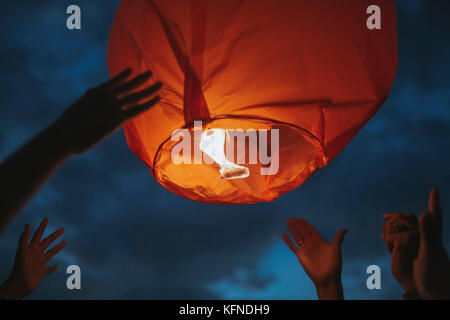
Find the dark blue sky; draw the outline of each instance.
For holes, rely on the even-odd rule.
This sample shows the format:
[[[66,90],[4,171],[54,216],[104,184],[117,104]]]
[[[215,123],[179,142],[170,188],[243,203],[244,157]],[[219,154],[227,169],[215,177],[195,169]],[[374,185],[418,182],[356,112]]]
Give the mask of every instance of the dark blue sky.
[[[330,240],[342,226],[349,229],[343,245],[344,265],[342,273],[346,298],[382,299],[401,298],[402,291],[389,271],[389,256],[381,239],[382,213],[397,210],[419,213],[426,207],[428,191],[432,186],[439,186],[445,214],[450,214],[450,44],[447,37],[450,26],[450,0],[398,0],[397,4],[399,41],[399,69],[389,100],[347,147],[329,166],[320,170],[301,187],[271,203],[242,206],[219,206],[194,202],[174,195],[156,183],[145,166],[128,150],[123,133],[119,132],[87,154],[72,158],[46,185],[0,239],[0,280],[5,279],[11,267],[18,237],[26,222],[35,227],[44,216],[50,217],[50,229],[63,226],[68,246],[56,259],[61,269],[44,280],[31,298],[155,298],[316,299],[312,285],[294,256],[279,237],[284,230],[284,221],[293,215],[305,217]],[[0,160],[4,158],[52,121],[88,88],[107,79],[106,54],[108,34],[119,1],[2,0],[0,4],[0,34],[2,41],[0,52],[0,86],[2,101],[0,109]],[[65,26],[67,6],[74,3],[82,7],[82,31],[70,32]],[[65,268],[70,264],[80,265],[82,272],[82,291],[67,291]],[[382,291],[369,291],[366,287],[366,267],[377,263],[382,269]],[[445,216],[445,245],[450,246],[450,218]]]

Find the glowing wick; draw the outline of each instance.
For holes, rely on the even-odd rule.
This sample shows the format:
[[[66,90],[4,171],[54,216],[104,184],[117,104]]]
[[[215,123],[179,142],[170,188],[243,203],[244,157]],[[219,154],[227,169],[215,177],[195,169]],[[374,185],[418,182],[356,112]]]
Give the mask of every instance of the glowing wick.
[[[226,131],[223,129],[213,128],[215,129],[208,129],[203,132],[201,136],[200,144],[200,148],[203,152],[214,160],[220,167],[220,173],[223,179],[234,179],[245,178],[249,176],[249,168],[235,164],[227,160],[224,149],[225,145]]]

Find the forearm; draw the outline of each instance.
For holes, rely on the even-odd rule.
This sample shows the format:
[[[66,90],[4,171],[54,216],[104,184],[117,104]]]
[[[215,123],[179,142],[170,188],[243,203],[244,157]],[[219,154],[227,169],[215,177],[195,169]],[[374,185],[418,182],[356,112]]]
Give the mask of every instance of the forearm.
[[[0,165],[0,193],[1,197],[0,206],[0,231],[1,233],[16,214],[23,208],[28,201],[44,183],[71,154],[70,150],[65,139],[56,125],[52,125],[43,131],[32,140],[7,159],[4,163]]]
[[[319,284],[316,285],[316,290],[318,297],[319,300],[343,300],[344,296],[341,278],[339,276],[338,278]]]

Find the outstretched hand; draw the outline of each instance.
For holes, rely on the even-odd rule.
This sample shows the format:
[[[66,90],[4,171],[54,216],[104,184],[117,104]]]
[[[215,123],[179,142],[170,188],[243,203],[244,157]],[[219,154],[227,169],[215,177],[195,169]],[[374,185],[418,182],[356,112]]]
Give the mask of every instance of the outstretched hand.
[[[20,235],[19,243],[13,267],[11,274],[5,283],[0,288],[0,294],[3,299],[21,299],[33,292],[45,276],[53,272],[57,269],[57,265],[47,266],[47,262],[65,246],[66,242],[62,240],[59,244],[48,250],[48,248],[57,238],[63,234],[64,229],[60,228],[44,239],[41,240],[48,222],[48,218],[44,218],[41,223],[30,242],[29,243],[30,230],[30,226],[26,225],[24,232]]]
[[[313,227],[304,219],[291,218],[286,224],[292,235],[297,245],[292,242],[288,235],[284,234],[282,236],[284,240],[294,253],[308,275],[315,285],[320,299],[342,299],[343,297],[341,278],[342,263],[341,246],[346,230],[340,230],[336,235],[331,245],[321,236],[317,230]]]
[[[105,83],[95,88],[88,90],[84,96],[70,107],[57,121],[54,125],[58,130],[70,152],[81,153],[98,143],[119,128],[125,121],[136,116],[154,106],[160,100],[159,96],[151,97],[161,88],[162,84],[158,82],[139,91],[135,91],[140,88],[151,78],[152,72],[148,71],[137,76],[129,81],[125,81],[132,74],[132,69],[126,69],[118,75]]]
[[[414,274],[414,279],[419,293],[422,298],[429,299],[450,299],[450,263],[442,241],[442,210],[440,204],[439,197],[437,189],[432,189],[429,196],[428,210],[421,214],[419,221],[420,239],[420,245],[418,255],[413,264]]]
[[[61,115],[61,117],[0,164],[0,193],[5,201],[0,201],[0,232],[2,232],[10,222],[23,208],[28,201],[67,159],[74,154],[83,152],[95,145],[119,128],[126,121],[144,112],[156,104],[159,100],[159,96],[155,96],[156,92],[162,87],[160,82],[150,85],[146,84],[152,74],[149,70],[128,81],[127,80],[131,75],[132,69],[126,69],[114,78],[99,86],[90,90]]]
[[[388,250],[392,254],[391,263],[391,270],[393,275],[407,293],[416,288],[413,275],[413,261],[417,256],[420,238],[419,235],[418,220],[416,216],[412,214],[406,213],[394,212],[396,213],[384,214],[383,218],[387,220],[383,227],[383,233],[382,238],[386,243]]]

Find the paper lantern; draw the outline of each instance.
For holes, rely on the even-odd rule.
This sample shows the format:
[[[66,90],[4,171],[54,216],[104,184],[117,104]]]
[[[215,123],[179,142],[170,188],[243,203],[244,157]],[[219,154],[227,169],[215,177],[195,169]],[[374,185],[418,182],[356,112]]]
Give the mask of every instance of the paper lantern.
[[[132,67],[135,73],[153,70],[155,79],[163,82],[160,104],[124,125],[127,141],[132,151],[151,168],[151,172],[159,183],[174,193],[194,200],[215,203],[250,203],[272,200],[299,186],[319,168],[328,164],[350,141],[386,100],[395,76],[397,64],[396,15],[394,1],[334,0],[153,0],[125,0],[120,3],[110,34],[108,53],[109,75],[114,76],[127,67]],[[375,4],[380,9],[377,16],[380,29],[369,28],[367,21],[371,16],[368,7]]]

